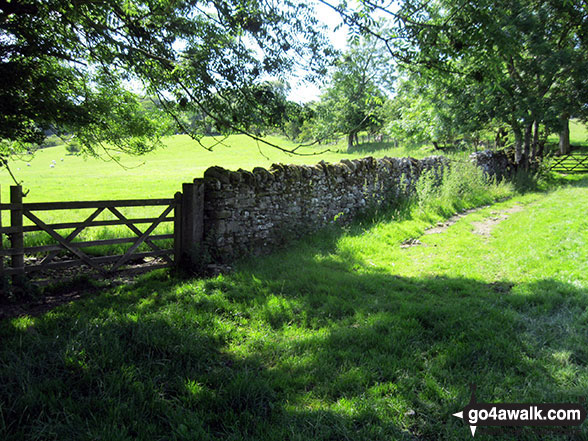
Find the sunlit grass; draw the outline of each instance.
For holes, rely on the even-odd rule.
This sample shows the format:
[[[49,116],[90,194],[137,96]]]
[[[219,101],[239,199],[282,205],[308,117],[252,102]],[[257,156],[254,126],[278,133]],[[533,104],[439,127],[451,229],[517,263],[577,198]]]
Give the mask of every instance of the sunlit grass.
[[[218,138],[207,137],[201,142],[208,147],[214,146],[210,152],[187,136],[176,136],[165,139],[165,147],[142,157],[123,156],[119,159],[122,166],[106,157],[102,159],[67,155],[64,146],[53,147],[38,151],[32,159],[25,158],[10,163],[11,169],[22,183],[24,192],[29,192],[24,199],[24,203],[61,201],[172,198],[185,182],[192,182],[194,178],[202,177],[205,170],[211,166],[220,166],[234,170],[241,168],[250,170],[258,166],[267,167],[276,162],[301,164],[316,163],[320,161],[337,162],[344,158],[352,159],[367,156],[426,156],[430,150],[422,149],[393,148],[391,143],[371,144],[360,147],[353,154],[347,154],[343,139],[336,145],[319,145],[300,149],[300,153],[317,155],[306,156],[290,155],[241,135],[233,135],[216,145]],[[82,231],[77,240],[93,240],[135,236],[126,226],[95,227]],[[34,213],[46,223],[81,222],[91,214],[92,210],[63,210]],[[163,209],[159,207],[120,208],[126,217],[157,217]],[[25,234],[25,246],[36,246],[56,243],[46,233]],[[9,186],[14,184],[6,170],[0,172],[1,200],[8,203],[9,195]],[[119,245],[106,248],[93,249],[89,252],[115,254],[127,249],[131,245]],[[277,137],[267,137],[268,141],[289,148],[295,147],[296,143]],[[174,230],[171,224],[159,226],[154,234],[167,234]],[[114,215],[104,212],[96,220],[114,219]],[[4,214],[3,225],[9,225],[9,216]],[[49,167],[54,159],[56,163],[54,168]],[[72,230],[62,230],[62,234],[67,234]],[[26,218],[25,226],[32,223]],[[147,249],[143,245],[139,251]]]
[[[303,164],[316,163],[320,161],[337,162],[343,159],[354,159],[370,155],[377,157],[389,156],[394,157],[412,156],[418,158],[438,154],[431,146],[413,148],[402,145],[395,147],[393,143],[366,143],[356,147],[353,153],[348,154],[344,138],[334,145],[318,145],[300,148],[299,152],[306,154],[322,153],[309,156],[290,155],[243,135],[232,135],[218,144],[219,138],[207,137],[201,140],[206,147],[214,146],[210,152],[184,134],[165,139],[165,147],[141,157],[123,156],[119,158],[121,165],[107,157],[101,159],[89,157],[68,155],[63,145],[38,151],[33,158],[11,161],[9,165],[27,193],[24,202],[46,202],[55,201],[172,198],[185,182],[192,182],[194,178],[201,177],[208,167],[217,165],[234,170],[241,168],[250,170],[257,166],[268,167],[275,162]],[[132,232],[124,226],[86,229],[77,240],[93,240],[132,236]],[[45,223],[74,222],[83,220],[92,212],[86,209],[37,213]],[[0,194],[4,203],[9,200],[9,186],[14,183],[6,170],[2,169],[0,173]],[[157,208],[123,208],[125,216],[142,217],[158,216]],[[572,143],[584,142],[588,136],[584,125],[571,121]],[[25,235],[26,246],[44,245],[55,242],[43,233]],[[268,141],[289,148],[296,147],[295,143],[282,138],[269,136]],[[158,227],[157,234],[168,234],[171,230],[171,225]],[[463,152],[449,153],[454,158],[464,159],[467,154]],[[124,251],[128,246],[122,245],[110,249],[109,252]],[[103,213],[97,220],[112,219],[110,215]],[[9,216],[5,212],[2,225],[8,225]],[[54,168],[49,168],[53,160],[57,163]],[[25,218],[25,224],[31,223]],[[105,250],[93,250],[100,253]]]
[[[430,154],[428,150],[393,148],[393,144],[382,143],[375,146],[358,148],[356,152],[347,155],[343,140],[335,145],[320,145],[302,148],[298,152],[305,154],[318,154],[309,156],[290,155],[241,135],[230,136],[220,145],[215,146],[210,152],[184,134],[165,139],[165,147],[140,157],[122,156],[120,161],[124,168],[112,160],[108,161],[90,157],[67,155],[64,146],[53,147],[38,151],[30,161],[11,161],[10,165],[17,178],[23,182],[24,190],[31,190],[26,198],[28,202],[79,200],[171,198],[184,182],[192,182],[194,178],[202,177],[205,170],[214,165],[233,170],[241,168],[250,170],[257,166],[268,167],[274,162],[304,164],[312,164],[320,161],[335,162],[367,156],[423,156]],[[0,170],[0,183],[2,190],[2,200],[6,201],[9,194],[8,186],[14,184],[6,170]],[[290,141],[276,137],[267,137],[268,141],[290,148],[297,146]],[[203,144],[209,146],[214,144],[214,138],[203,138]],[[55,168],[49,168],[54,159],[56,163]]]
[[[576,120],[570,120],[570,144],[578,146],[588,146],[588,128],[585,124],[580,122]],[[549,136],[548,141],[552,143],[556,143],[559,142],[559,138],[557,134]]]
[[[585,212],[588,184],[585,180],[549,193],[514,194],[507,188],[497,188],[485,197],[373,214],[345,230],[329,229],[270,256],[241,262],[232,273],[208,279],[176,280],[163,273],[150,274],[132,285],[110,289],[38,317],[3,320],[0,326],[0,435],[1,439],[120,440],[132,439],[215,440],[454,440],[471,438],[469,428],[452,415],[470,402],[469,383],[477,383],[477,400],[498,402],[575,402],[588,391],[586,336],[588,331],[588,228]],[[421,245],[402,249],[403,240],[419,236],[447,212],[490,201],[509,192],[515,197],[465,216],[443,233],[420,236]],[[567,439],[528,430],[491,436],[479,427],[476,440],[538,440]],[[488,220],[515,206],[519,207],[484,237],[475,233],[473,223]],[[588,436],[584,425],[578,439]]]

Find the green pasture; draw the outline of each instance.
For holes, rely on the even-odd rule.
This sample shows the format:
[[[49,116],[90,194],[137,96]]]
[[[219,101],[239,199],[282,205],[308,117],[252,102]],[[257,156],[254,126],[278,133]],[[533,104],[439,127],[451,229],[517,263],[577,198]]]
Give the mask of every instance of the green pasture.
[[[450,179],[438,190],[423,185],[422,202],[409,209],[376,214],[343,230],[326,230],[270,256],[240,263],[231,274],[205,279],[177,280],[162,272],[150,274],[129,285],[105,289],[97,286],[95,294],[37,317],[26,316],[0,321],[0,438],[7,440],[262,440],[446,441],[471,439],[469,428],[451,414],[462,410],[470,398],[469,383],[476,383],[479,402],[577,402],[588,391],[588,229],[585,202],[588,198],[588,180],[545,193],[516,194],[507,185],[465,189]],[[525,427],[519,433],[507,428],[495,435],[480,426],[475,440],[587,440],[588,430],[585,422],[579,433],[538,432]],[[448,213],[508,195],[513,197],[463,217],[444,231],[422,236]],[[481,223],[494,225],[483,235],[477,233]],[[420,245],[403,247],[406,240],[419,238]]]
[[[39,150],[31,157],[24,157],[10,162],[11,169],[27,194],[24,202],[35,202],[124,199],[173,198],[174,193],[181,190],[181,185],[203,175],[204,171],[211,166],[220,166],[233,170],[241,168],[250,170],[257,166],[268,167],[273,163],[313,164],[321,161],[332,162],[369,156],[381,157],[386,156],[396,157],[409,156],[420,158],[440,153],[429,146],[415,148],[403,146],[394,148],[393,143],[363,143],[348,155],[344,138],[335,144],[303,147],[297,151],[303,155],[288,154],[243,135],[234,135],[227,138],[204,137],[201,144],[212,149],[207,150],[186,135],[178,135],[164,139],[164,147],[143,156],[118,155],[112,158],[103,153],[100,158],[68,154],[63,145]],[[93,210],[69,210],[37,213],[45,223],[50,223],[83,221]],[[79,240],[95,240],[134,235],[124,226],[87,229],[79,236]],[[120,209],[126,217],[145,217],[158,216],[162,210],[157,208],[138,208]],[[0,193],[3,203],[9,200],[9,186],[14,184],[7,170],[0,169]],[[588,134],[585,126],[572,120],[571,127],[572,143],[578,144],[586,141]],[[30,233],[25,236],[26,246],[44,245],[53,242],[45,233]],[[119,245],[88,250],[92,253],[122,253],[129,245]],[[283,138],[270,136],[266,139],[285,148],[292,148],[297,145]],[[157,228],[153,234],[167,234],[172,230],[169,224]],[[115,219],[111,213],[103,213],[97,220]],[[7,225],[9,217],[4,214],[3,225]],[[449,153],[455,157],[461,157],[465,153]]]
[[[432,147],[412,148],[404,146],[394,148],[392,143],[368,143],[358,146],[352,154],[347,153],[344,139],[333,145],[318,145],[300,148],[299,153],[310,156],[290,155],[243,135],[233,135],[226,138],[204,137],[202,143],[208,147],[214,146],[210,152],[186,135],[178,135],[164,139],[164,147],[143,156],[118,155],[120,164],[103,154],[101,158],[68,155],[63,145],[37,151],[33,157],[25,157],[10,162],[11,169],[28,193],[27,202],[145,198],[171,198],[175,192],[181,190],[181,184],[202,176],[207,167],[220,166],[233,170],[241,168],[250,170],[257,166],[267,167],[274,163],[314,164],[320,161],[337,162],[343,159],[353,159],[370,155],[375,157],[390,156],[394,157],[411,156],[419,158],[437,153]],[[571,143],[578,145],[586,144],[588,137],[587,127],[576,121],[571,121]],[[8,200],[9,186],[14,184],[7,171],[3,168],[0,172],[1,196],[3,201]],[[266,139],[285,148],[292,148],[297,145],[283,138],[270,136]],[[56,160],[54,169],[49,166]],[[555,141],[558,137],[550,137]]]
[[[186,135],[179,135],[164,139],[164,147],[143,156],[120,155],[114,159],[104,153],[100,158],[66,154],[65,145],[38,150],[33,156],[11,161],[10,166],[17,179],[22,182],[23,190],[28,193],[23,202],[35,202],[164,198],[172,198],[185,182],[192,182],[194,178],[202,177],[205,170],[214,165],[233,170],[241,169],[252,170],[255,166],[268,167],[273,163],[313,164],[323,160],[327,162],[337,162],[345,158],[353,159],[369,155],[378,156],[427,156],[427,150],[412,150],[404,148],[393,148],[391,144],[364,144],[351,154],[347,154],[343,139],[335,145],[320,145],[300,148],[301,155],[288,154],[243,135],[236,135],[225,138],[205,137],[201,143],[213,149],[207,150]],[[97,240],[134,235],[126,226],[89,228],[79,236],[78,240]],[[93,210],[70,210],[37,213],[45,223],[81,221],[91,214]],[[138,208],[120,209],[126,217],[157,217],[164,208]],[[26,233],[25,240],[26,246],[38,246],[54,242],[44,233]],[[9,186],[15,184],[6,170],[2,169],[0,173],[1,201],[9,201]],[[91,253],[103,253],[116,254],[125,251],[129,244],[87,250]],[[268,137],[268,141],[290,149],[297,145],[282,138]],[[171,224],[164,224],[157,228],[153,234],[166,234],[173,230]],[[97,220],[115,219],[112,213],[102,213]],[[4,226],[8,221],[8,215],[3,217]]]
[[[11,169],[26,190],[30,191],[27,197],[28,202],[147,198],[164,198],[173,197],[174,193],[181,190],[182,183],[201,177],[206,169],[212,166],[220,166],[232,170],[243,169],[250,170],[257,166],[268,167],[273,163],[313,164],[323,160],[327,162],[337,162],[345,158],[352,159],[367,156],[391,156],[426,155],[427,151],[393,148],[391,144],[367,144],[358,147],[356,152],[347,155],[343,139],[336,145],[319,145],[301,148],[298,152],[306,156],[288,154],[243,135],[232,135],[208,151],[186,135],[178,135],[164,139],[164,147],[143,156],[120,155],[117,162],[105,155],[100,158],[68,155],[63,145],[37,151],[33,157],[9,162]],[[7,171],[2,169],[0,176],[3,201],[8,197],[8,185],[14,185]],[[285,148],[292,148],[297,145],[282,138],[271,136],[266,139]],[[206,137],[201,142],[206,146],[211,147],[223,138]],[[50,167],[55,159],[55,168]]]

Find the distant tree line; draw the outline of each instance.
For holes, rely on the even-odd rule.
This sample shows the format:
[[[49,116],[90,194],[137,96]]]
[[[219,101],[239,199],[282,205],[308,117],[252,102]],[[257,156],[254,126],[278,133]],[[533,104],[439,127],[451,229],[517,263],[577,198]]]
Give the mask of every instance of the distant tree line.
[[[561,152],[569,151],[569,118],[588,120],[588,7],[583,0],[485,0],[457,2],[450,0],[401,0],[392,7],[386,0],[359,0],[355,2],[316,0],[337,12],[350,30],[349,46],[342,54],[332,49],[310,2],[289,0],[189,0],[72,2],[61,0],[0,1],[0,144],[0,160],[4,163],[16,149],[29,150],[31,145],[42,145],[49,134],[71,137],[86,154],[112,150],[140,155],[158,146],[163,135],[185,132],[198,141],[202,136],[243,133],[261,140],[266,133],[279,133],[301,143],[319,143],[340,135],[346,137],[348,150],[358,145],[360,132],[376,138],[383,134],[414,143],[430,143],[438,148],[461,145],[512,147],[516,162],[524,165],[542,155],[547,135],[559,133]],[[318,101],[302,105],[288,100],[287,75],[297,66],[302,66],[310,78],[327,80]],[[141,88],[143,97],[133,91]]]

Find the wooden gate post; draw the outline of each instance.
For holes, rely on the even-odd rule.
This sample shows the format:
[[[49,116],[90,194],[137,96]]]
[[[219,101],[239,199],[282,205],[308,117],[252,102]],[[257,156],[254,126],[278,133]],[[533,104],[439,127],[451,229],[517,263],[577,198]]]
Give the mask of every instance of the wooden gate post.
[[[3,254],[0,258],[0,287],[1,291],[5,296],[8,292],[8,281],[4,271],[4,257]],[[0,231],[0,250],[4,250],[3,239],[3,235]],[[0,210],[0,228],[2,228],[2,210]],[[1,202],[1,186],[0,188],[0,204]]]
[[[182,192],[176,192],[174,196],[174,261],[175,267],[178,268],[182,263],[183,248],[182,225]]]
[[[203,235],[203,221],[204,186],[201,180],[196,179],[193,183],[185,183],[182,187],[182,203],[181,212],[182,222],[181,229],[182,255],[180,258],[181,265],[192,270],[196,270],[199,264],[201,259],[200,255]]]
[[[181,226],[181,231],[182,253],[180,260],[182,268],[190,270],[192,265],[192,255],[191,251],[193,239],[193,211],[194,189],[193,184],[187,183],[182,184],[182,198],[181,215],[182,219]]]
[[[194,192],[194,214],[193,239],[198,248],[198,252],[202,252],[202,245],[204,234],[204,182],[203,178],[198,178],[193,180]]]
[[[20,185],[10,187],[10,200],[11,208],[10,210],[11,228],[15,229],[10,235],[11,247],[14,251],[11,260],[11,265],[14,272],[12,279],[12,284],[13,288],[23,288],[25,283],[24,276],[24,236],[22,228],[23,226],[22,189]]]

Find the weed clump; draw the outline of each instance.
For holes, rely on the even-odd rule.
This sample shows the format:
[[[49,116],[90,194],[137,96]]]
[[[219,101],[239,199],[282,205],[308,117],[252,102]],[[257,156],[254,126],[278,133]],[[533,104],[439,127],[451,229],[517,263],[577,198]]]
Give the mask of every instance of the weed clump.
[[[417,182],[411,204],[420,212],[432,213],[444,216],[470,208],[490,203],[511,196],[515,190],[513,184],[505,180],[499,180],[484,173],[482,169],[467,161],[456,161],[446,168],[439,174],[432,170],[424,172]]]

